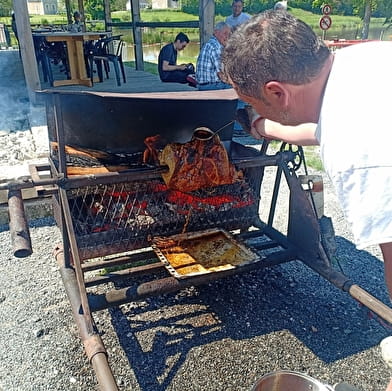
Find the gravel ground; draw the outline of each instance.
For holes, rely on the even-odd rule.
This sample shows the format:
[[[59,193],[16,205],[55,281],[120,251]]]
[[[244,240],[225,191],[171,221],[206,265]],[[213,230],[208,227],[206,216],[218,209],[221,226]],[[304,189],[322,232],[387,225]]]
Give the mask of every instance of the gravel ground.
[[[278,369],[288,369],[302,372],[330,385],[345,380],[363,391],[384,391],[392,372],[381,359],[379,341],[391,333],[352,299],[299,262],[290,263],[224,279],[205,285],[99,312],[94,317],[108,351],[112,369],[121,391],[192,391],[248,391],[260,376]],[[51,218],[30,221],[30,227],[34,253],[26,259],[15,259],[12,254],[8,226],[0,226],[0,391],[90,391],[98,389],[95,376],[85,356],[52,252],[62,236]],[[325,193],[326,215],[333,217],[341,266],[352,279],[384,302],[388,302],[379,247],[357,252],[351,241],[351,235],[328,181],[325,177]],[[39,156],[31,154],[35,142],[25,118],[27,110],[25,92],[3,100],[2,113],[11,108],[8,103],[16,100],[22,116],[2,115],[0,123],[0,177]],[[277,222],[282,225],[285,220],[284,212]],[[273,183],[266,181],[268,192]],[[2,76],[0,83],[5,83],[7,78]]]
[[[205,285],[95,313],[95,319],[108,351],[111,365],[121,390],[176,391],[190,390],[233,391],[250,390],[258,377],[278,369],[288,369],[303,372],[329,385],[345,380],[364,391],[383,391],[392,373],[382,360],[378,343],[391,332],[385,328],[352,299],[299,262],[290,263],[224,279]],[[85,356],[52,252],[55,245],[61,241],[59,231],[50,218],[31,221],[31,232],[34,254],[24,259],[14,259],[10,247],[10,235],[7,226],[0,226],[1,255],[0,292],[0,391],[72,390],[89,391],[97,389],[95,377]],[[380,252],[377,247],[357,252],[351,241],[351,235],[328,182],[325,178],[326,215],[333,217],[338,245],[338,257],[345,272],[364,288],[387,303]]]

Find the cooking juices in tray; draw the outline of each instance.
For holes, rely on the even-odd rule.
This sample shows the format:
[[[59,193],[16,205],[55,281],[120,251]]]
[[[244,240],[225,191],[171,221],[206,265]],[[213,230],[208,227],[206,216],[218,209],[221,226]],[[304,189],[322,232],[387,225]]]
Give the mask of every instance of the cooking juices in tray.
[[[235,240],[227,231],[223,230],[212,229],[206,231],[175,235],[167,238],[154,238],[152,247],[160,259],[171,274],[178,278],[184,278],[207,273],[216,272],[232,269],[236,267],[259,259],[258,255]]]

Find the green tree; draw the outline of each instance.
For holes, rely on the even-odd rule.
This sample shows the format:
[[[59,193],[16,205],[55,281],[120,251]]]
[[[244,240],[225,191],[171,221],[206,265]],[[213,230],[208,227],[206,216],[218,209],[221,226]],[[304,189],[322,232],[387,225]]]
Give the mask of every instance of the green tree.
[[[13,8],[13,1],[11,0],[1,0],[0,5],[0,16],[10,16]]]
[[[316,13],[320,13],[321,15],[322,6],[326,4],[327,3],[331,5],[333,14],[341,15],[345,15],[349,16],[353,15],[353,7],[352,0],[329,0],[331,1],[323,0],[314,0],[312,3],[312,7],[311,11]]]
[[[101,0],[85,0],[84,5],[85,10],[85,14],[90,14],[92,18],[96,20],[99,19],[104,19],[104,8],[103,1]]]
[[[112,0],[110,1],[111,11],[124,11],[126,10],[126,6],[127,0]]]

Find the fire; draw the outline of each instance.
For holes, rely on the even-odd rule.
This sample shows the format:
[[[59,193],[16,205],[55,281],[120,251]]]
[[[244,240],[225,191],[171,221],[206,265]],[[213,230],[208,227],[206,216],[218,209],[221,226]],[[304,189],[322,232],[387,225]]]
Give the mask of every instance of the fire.
[[[150,226],[156,222],[161,221],[176,220],[176,216],[184,216],[186,220],[184,231],[188,224],[192,224],[193,219],[197,219],[199,215],[214,213],[224,213],[233,209],[244,208],[254,205],[255,201],[254,195],[247,185],[225,185],[192,193],[186,193],[171,189],[161,181],[154,181],[145,188],[143,193],[133,190],[116,189],[115,187],[102,194],[96,194],[89,203],[87,214],[83,220],[90,228],[90,232],[101,232],[122,227],[133,227],[137,229]]]

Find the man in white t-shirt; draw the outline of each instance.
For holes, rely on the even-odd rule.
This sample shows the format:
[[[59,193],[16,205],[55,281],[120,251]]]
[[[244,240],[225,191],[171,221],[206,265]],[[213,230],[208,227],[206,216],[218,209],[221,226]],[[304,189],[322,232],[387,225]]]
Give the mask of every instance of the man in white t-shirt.
[[[250,15],[244,12],[242,12],[243,10],[243,1],[241,0],[233,0],[232,7],[232,15],[231,15],[227,17],[225,23],[234,28],[248,20],[249,20],[250,16]]]
[[[384,260],[385,278],[390,297],[392,297],[392,156],[390,149],[392,126],[390,115],[390,103],[386,93],[392,89],[392,42],[368,42],[340,49],[334,55],[306,24],[286,12],[278,12],[271,10],[258,15],[239,27],[230,38],[222,55],[223,68],[226,76],[236,90],[240,99],[252,105],[259,115],[253,122],[251,132],[256,137],[267,137],[301,145],[320,145],[324,167],[332,181],[346,217],[352,228],[355,243],[359,249],[375,244],[380,245]],[[392,379],[386,390],[392,391]]]

